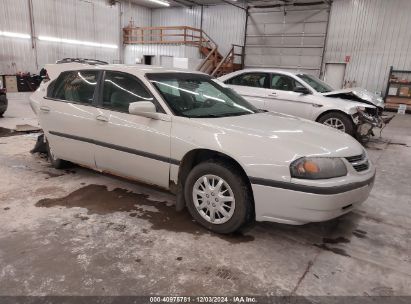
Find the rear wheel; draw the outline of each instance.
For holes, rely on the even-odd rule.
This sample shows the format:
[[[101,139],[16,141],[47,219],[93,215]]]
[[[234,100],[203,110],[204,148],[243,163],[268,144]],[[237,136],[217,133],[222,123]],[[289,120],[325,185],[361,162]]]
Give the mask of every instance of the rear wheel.
[[[200,164],[193,168],[187,177],[184,189],[185,193],[185,198],[190,212],[194,219],[209,230],[219,233],[231,233],[241,228],[251,220],[252,212],[252,197],[248,186],[240,171],[234,167],[223,163],[208,161]]]
[[[354,135],[354,131],[355,129],[354,124],[351,118],[346,115],[342,113],[336,112],[329,112],[321,117],[318,121],[319,122],[323,124],[334,128],[346,133],[350,135]]]
[[[46,146],[47,144],[47,148],[48,158],[52,166],[56,169],[62,169],[68,167],[69,163],[69,162],[58,158],[54,153],[47,140]]]

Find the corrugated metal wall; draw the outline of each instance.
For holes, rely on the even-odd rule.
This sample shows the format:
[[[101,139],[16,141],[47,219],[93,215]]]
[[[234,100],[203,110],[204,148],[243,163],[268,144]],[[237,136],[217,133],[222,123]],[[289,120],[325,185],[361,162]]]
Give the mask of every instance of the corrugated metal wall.
[[[151,9],[138,6],[133,4],[123,3],[123,13],[120,18],[120,5],[109,6],[106,0],[33,0],[33,13],[35,32],[36,37],[45,36],[102,43],[119,45],[118,49],[103,48],[66,44],[54,42],[35,40],[37,49],[33,49],[30,40],[4,37],[0,37],[0,74],[13,74],[20,71],[36,73],[44,64],[53,62],[64,57],[71,57],[94,58],[114,63],[119,62],[122,51],[120,44],[122,27],[128,24],[132,16],[135,26],[151,26]],[[0,21],[0,31],[5,31],[30,34],[29,0],[1,0]]]
[[[200,54],[197,49],[163,45],[147,47],[127,46],[123,48],[121,44],[121,28],[133,21],[134,26],[156,26],[187,25],[200,29],[201,23],[201,7],[197,6],[193,8],[180,8],[150,9],[131,4],[127,1],[123,1],[121,15],[119,3],[112,7],[108,5],[106,0],[33,0],[33,17],[36,37],[44,36],[119,45],[118,49],[103,48],[66,44],[35,39],[36,49],[32,48],[30,40],[4,37],[0,37],[0,74],[13,73],[21,71],[37,72],[44,64],[53,62],[64,57],[73,57],[94,58],[111,62],[119,62],[123,56],[126,63],[134,63],[136,57],[142,53],[194,58],[199,58]],[[232,43],[243,44],[245,19],[245,11],[230,5],[203,6],[203,30],[216,41],[223,55],[228,51]],[[0,12],[0,31],[6,31],[30,34],[29,11],[29,0],[2,0],[2,8]]]
[[[280,8],[251,9],[248,21],[247,30],[245,67],[266,67],[307,71],[318,76],[320,71],[327,27],[328,15],[328,6],[324,5],[313,6],[298,8],[286,8],[286,13]]]
[[[152,26],[181,26],[185,25],[197,28],[200,28],[201,18],[200,20],[201,12],[201,6],[197,6],[192,8],[184,8],[178,7],[168,8],[152,9]]]
[[[26,39],[2,37],[0,35],[0,74],[12,73],[13,74],[19,71],[35,71],[35,60],[34,53],[31,46],[31,41]],[[1,0],[0,19],[0,31],[16,32],[17,33],[30,34],[29,12],[28,1],[26,0]]]
[[[344,62],[346,56],[351,56],[345,72],[345,81],[354,82],[354,85],[364,87],[372,91],[384,92],[391,64],[396,69],[411,70],[411,0],[334,0],[331,11],[329,29],[324,63],[331,62]]]
[[[71,0],[44,0],[40,1],[33,1],[33,11],[35,28],[37,36],[46,36],[109,44],[119,45],[119,38],[120,14],[118,6],[109,6],[106,1],[102,0],[95,1]],[[38,40],[37,43],[38,63],[40,68],[47,63],[54,62],[59,59],[66,57],[94,58],[110,62],[114,62],[119,60],[119,49],[100,48],[87,46],[65,44]]]
[[[244,45],[244,35],[246,15],[244,10],[235,7],[230,5],[217,5],[213,6],[204,7],[203,16],[203,29],[219,46],[220,53],[224,55],[230,50],[232,44]]]
[[[149,8],[144,7],[132,4],[131,2],[123,2],[122,5],[122,27],[128,26],[131,20],[132,20],[134,26],[139,27],[146,27],[151,26],[151,11],[153,11]]]
[[[245,11],[230,5],[221,4],[223,5],[204,6],[203,11],[203,29],[219,46],[220,51],[224,56],[231,47],[231,44],[238,44],[242,45],[244,41],[245,17]],[[200,28],[201,24],[201,7],[199,6],[191,8],[169,8],[153,9],[152,14],[152,26],[160,26],[185,25],[197,28]]]

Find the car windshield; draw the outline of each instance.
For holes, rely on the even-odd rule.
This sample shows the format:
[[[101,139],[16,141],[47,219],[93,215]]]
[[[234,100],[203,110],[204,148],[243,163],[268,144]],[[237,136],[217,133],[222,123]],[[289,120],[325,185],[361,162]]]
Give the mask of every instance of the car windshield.
[[[308,74],[298,74],[297,76],[307,83],[308,84],[315,90],[318,92],[323,93],[334,91],[334,89],[330,86],[316,77],[313,76]]]
[[[249,103],[243,98],[220,82],[206,75],[189,73],[148,73],[147,77],[159,92],[176,115],[193,118],[209,118],[235,116],[251,114],[259,112],[259,110]]]

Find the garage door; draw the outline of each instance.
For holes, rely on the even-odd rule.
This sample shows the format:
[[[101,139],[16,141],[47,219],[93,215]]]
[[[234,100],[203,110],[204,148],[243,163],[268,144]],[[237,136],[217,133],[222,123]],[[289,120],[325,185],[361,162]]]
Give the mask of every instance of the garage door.
[[[325,5],[294,8],[274,8],[263,8],[250,8],[248,21],[246,39],[246,49],[245,66],[250,68],[255,67],[262,67],[287,69],[304,71],[318,76],[320,72],[327,27],[329,12],[329,6]]]

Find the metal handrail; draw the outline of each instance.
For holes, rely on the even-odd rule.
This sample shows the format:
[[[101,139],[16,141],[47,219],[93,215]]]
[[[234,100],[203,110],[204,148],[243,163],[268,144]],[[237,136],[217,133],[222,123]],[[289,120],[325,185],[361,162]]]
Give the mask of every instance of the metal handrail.
[[[210,48],[218,47],[214,40],[206,34],[203,30],[187,26],[165,26],[161,27],[127,27],[123,28],[123,44],[182,44],[195,45],[200,47],[205,45]],[[172,37],[174,38],[171,40],[164,39]],[[174,31],[171,34],[170,31]]]

